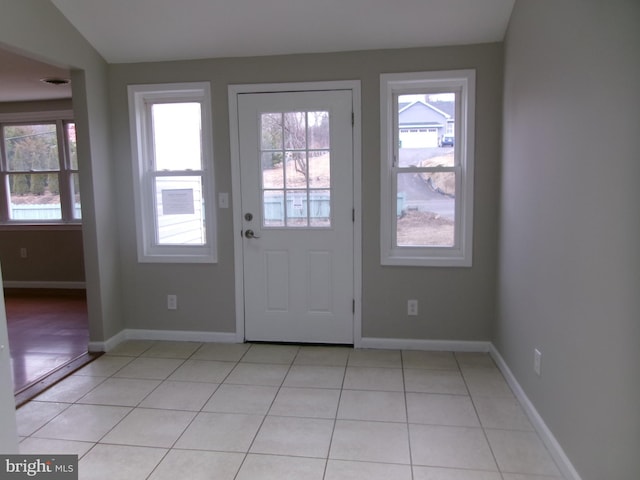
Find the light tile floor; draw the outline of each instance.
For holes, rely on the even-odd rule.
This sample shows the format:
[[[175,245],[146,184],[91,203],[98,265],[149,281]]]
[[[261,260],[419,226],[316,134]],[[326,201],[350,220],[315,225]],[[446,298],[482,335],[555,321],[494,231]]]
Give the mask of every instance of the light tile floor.
[[[80,455],[80,480],[194,479],[239,480],[552,480],[562,476],[492,359],[487,354],[353,349],[341,347],[173,342],[127,341],[17,410],[21,453]]]

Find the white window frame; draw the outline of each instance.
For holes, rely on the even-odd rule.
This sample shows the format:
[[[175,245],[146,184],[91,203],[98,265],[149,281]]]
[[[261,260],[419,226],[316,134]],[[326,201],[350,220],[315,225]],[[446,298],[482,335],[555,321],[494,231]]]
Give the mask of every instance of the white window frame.
[[[381,137],[381,265],[452,267],[472,267],[473,225],[473,196],[475,125],[475,70],[446,71],[381,74],[380,79]],[[397,215],[397,176],[399,172],[408,172],[412,169],[398,168],[394,159],[396,155],[399,135],[397,121],[398,115],[397,96],[404,94],[436,93],[445,91],[454,91],[459,92],[455,122],[456,188],[455,223],[455,238],[453,247],[398,246],[396,241]]]
[[[210,84],[206,82],[191,82],[189,83],[137,85],[128,86],[133,171],[134,175],[134,191],[138,260],[142,263],[217,263],[217,230],[215,206],[214,175]],[[150,104],[171,102],[197,102],[201,104],[202,171],[188,171],[175,170],[177,174],[201,175],[202,181],[206,239],[204,245],[192,245],[180,244],[174,245],[158,244],[155,209],[155,197],[152,181],[155,177],[152,173],[154,157],[153,152],[152,121],[150,117]]]
[[[73,110],[53,110],[38,112],[25,112],[0,114],[0,196],[0,228],[5,227],[40,227],[63,228],[68,227],[79,228],[83,222],[81,217],[75,218],[74,189],[72,183],[72,174],[79,174],[79,170],[72,168],[71,163],[66,125],[75,124]],[[4,127],[22,124],[55,124],[59,151],[59,170],[50,173],[58,172],[59,180],[61,211],[61,219],[44,220],[40,219],[12,219],[10,214],[11,204],[7,177],[14,172],[8,170],[4,141]]]

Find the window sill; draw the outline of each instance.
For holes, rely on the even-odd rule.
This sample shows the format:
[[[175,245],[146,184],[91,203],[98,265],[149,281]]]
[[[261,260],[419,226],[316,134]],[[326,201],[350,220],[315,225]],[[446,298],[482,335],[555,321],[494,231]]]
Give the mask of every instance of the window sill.
[[[82,222],[50,223],[38,223],[25,221],[27,222],[14,222],[0,223],[0,231],[25,231],[27,230],[32,231],[75,230],[82,230]]]
[[[412,256],[408,254],[399,255],[397,254],[386,255],[381,257],[381,265],[386,266],[425,267],[472,267],[472,260],[471,256],[454,255],[448,256],[443,255],[439,256],[433,255],[416,255]]]

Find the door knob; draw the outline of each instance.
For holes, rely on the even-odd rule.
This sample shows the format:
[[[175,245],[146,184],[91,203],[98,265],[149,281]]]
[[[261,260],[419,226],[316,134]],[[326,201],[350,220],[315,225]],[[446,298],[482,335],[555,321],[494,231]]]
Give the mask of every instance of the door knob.
[[[245,231],[245,237],[249,239],[254,238],[260,238],[260,237],[255,235],[254,231],[250,229],[249,229]]]

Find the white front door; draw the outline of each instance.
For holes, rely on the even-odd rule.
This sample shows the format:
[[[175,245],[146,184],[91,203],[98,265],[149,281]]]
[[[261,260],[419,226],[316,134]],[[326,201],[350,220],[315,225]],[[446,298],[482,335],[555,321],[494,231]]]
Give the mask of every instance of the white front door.
[[[354,266],[353,179],[352,92],[339,90],[333,91],[250,93],[238,95],[238,123],[242,214],[245,339],[251,341],[278,341],[332,343],[353,343]]]

